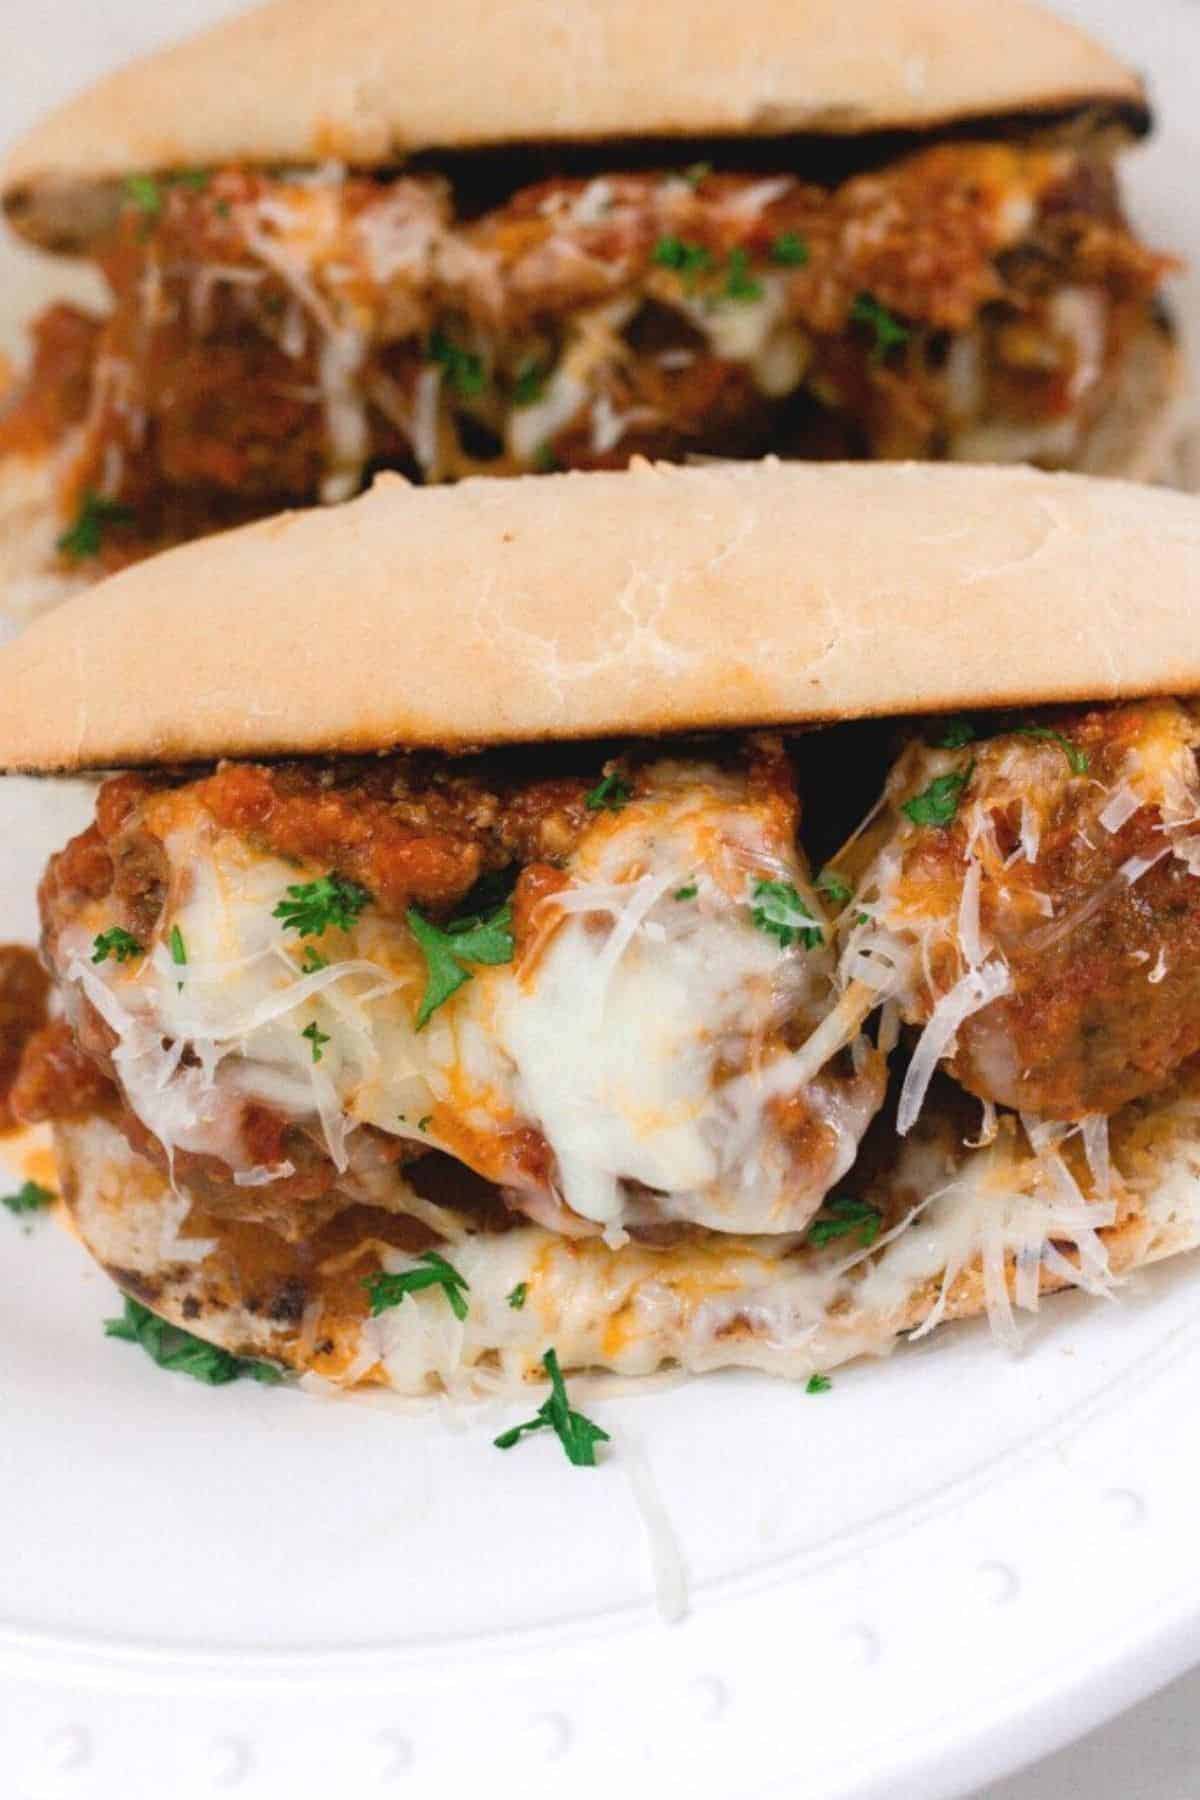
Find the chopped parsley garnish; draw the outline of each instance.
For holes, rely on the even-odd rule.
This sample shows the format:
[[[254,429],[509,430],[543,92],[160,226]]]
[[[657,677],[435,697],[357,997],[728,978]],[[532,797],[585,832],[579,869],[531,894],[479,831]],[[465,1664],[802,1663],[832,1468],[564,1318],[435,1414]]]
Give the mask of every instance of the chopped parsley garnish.
[[[1072,774],[1079,776],[1086,774],[1091,766],[1087,753],[1080,749],[1062,733],[1050,727],[1038,725],[1027,725],[1016,728],[1016,734],[1039,740],[1054,742],[1062,748],[1067,758]]]
[[[619,811],[632,799],[633,787],[616,771],[605,776],[597,785],[585,795],[585,807],[591,811],[606,810]]]
[[[432,1119],[432,1113],[421,1116],[417,1123],[417,1129],[423,1132],[426,1131]]]
[[[675,891],[673,897],[675,901],[680,902],[691,900],[698,895],[698,884],[692,882]]]
[[[844,906],[852,897],[853,889],[837,871],[827,867],[820,872],[816,884],[819,891],[835,906]]]
[[[713,166],[710,162],[699,161],[690,165],[682,171],[682,179],[694,189],[698,187],[713,173]]]
[[[466,1319],[469,1305],[462,1295],[469,1290],[469,1284],[459,1271],[435,1251],[430,1250],[420,1254],[417,1260],[422,1266],[395,1274],[379,1271],[363,1282],[370,1298],[370,1310],[373,1317],[400,1304],[406,1296],[434,1286],[440,1287],[453,1313],[461,1321]]]
[[[125,178],[123,185],[126,198],[149,219],[153,219],[160,213],[162,205],[162,191],[159,183],[154,177],[144,174],[133,174]]]
[[[542,473],[559,472],[563,469],[563,465],[553,445],[547,440],[538,445],[534,458],[534,466],[537,471]]]
[[[708,249],[700,244],[690,243],[676,236],[664,236],[655,244],[652,256],[653,263],[673,270],[680,274],[690,288],[699,274],[713,268],[713,258]]]
[[[806,949],[815,949],[823,940],[823,931],[792,883],[759,879],[752,889],[752,921],[757,928],[777,938],[781,947],[786,949],[799,940]]]
[[[186,966],[188,959],[185,942],[179,925],[175,923],[170,933],[168,942],[173,963],[178,966]]]
[[[265,1383],[275,1383],[284,1379],[284,1372],[270,1362],[240,1358],[169,1323],[129,1296],[124,1296],[124,1316],[105,1321],[104,1335],[137,1344],[163,1369],[186,1374],[208,1385],[224,1385],[243,1376]]]
[[[285,896],[273,910],[272,917],[280,919],[285,930],[296,931],[301,937],[321,935],[332,926],[348,932],[371,899],[370,893],[358,884],[334,873],[307,883],[290,885],[285,892]]]
[[[732,250],[729,257],[724,293],[726,297],[738,301],[752,301],[761,298],[763,291],[762,284],[749,273],[749,254],[741,247]]]
[[[972,721],[965,716],[956,716],[945,721],[945,727],[942,736],[935,740],[936,747],[948,749],[962,748],[968,743],[975,740],[977,733]]]
[[[795,232],[785,232],[778,235],[772,242],[769,253],[771,261],[778,266],[799,267],[806,265],[809,260],[809,252],[807,244]]]
[[[440,332],[434,332],[429,341],[427,352],[428,359],[442,367],[453,390],[462,397],[471,397],[480,394],[486,385],[484,365],[480,356],[457,345]]]
[[[508,1306],[515,1310],[520,1310],[524,1307],[527,1296],[528,1286],[527,1282],[520,1282],[510,1291],[506,1298]]]
[[[305,944],[300,965],[301,972],[307,974],[319,972],[329,966],[327,958],[321,955],[312,944]]]
[[[829,1377],[822,1374],[813,1374],[809,1379],[806,1385],[805,1392],[810,1395],[820,1394],[830,1391],[833,1384]]]
[[[555,1430],[570,1464],[581,1467],[596,1466],[596,1443],[609,1442],[609,1434],[584,1415],[571,1409],[555,1351],[550,1347],[543,1356],[542,1363],[551,1383],[551,1393],[534,1418],[510,1429],[494,1439],[494,1445],[504,1451],[512,1447],[524,1436],[547,1428]]]
[[[95,936],[93,944],[92,962],[99,964],[111,957],[122,964],[143,953],[143,946],[127,931],[120,927],[114,927]]]
[[[312,1059],[314,1064],[319,1063],[323,1057],[323,1046],[331,1041],[330,1035],[322,1032],[314,1020],[302,1031],[301,1036],[310,1042]]]
[[[808,1231],[808,1241],[818,1248],[845,1236],[856,1234],[859,1242],[864,1247],[871,1245],[878,1235],[882,1220],[879,1210],[867,1202],[852,1198],[836,1196],[825,1201]]]
[[[877,364],[883,361],[892,350],[905,344],[911,335],[909,329],[898,321],[891,312],[870,294],[865,292],[858,295],[852,305],[849,316],[851,320],[869,327],[874,332],[874,342],[871,353],[871,362]]]
[[[902,810],[912,823],[918,826],[931,826],[944,827],[950,824],[956,816],[963,790],[969,781],[975,766],[973,760],[965,770],[947,773],[933,779],[920,794],[903,803]]]
[[[518,371],[512,389],[512,404],[517,407],[526,407],[536,403],[543,397],[548,370],[544,364],[535,361],[525,362]]]
[[[31,1180],[27,1180],[16,1193],[0,1196],[0,1203],[16,1217],[41,1211],[53,1203],[56,1198],[54,1192]]]
[[[134,174],[127,177],[123,184],[125,196],[144,216],[147,224],[156,219],[162,210],[165,188],[172,186],[186,187],[194,191],[202,191],[207,187],[211,178],[209,171],[200,169],[175,171],[159,178],[144,174]]]
[[[93,557],[99,554],[104,533],[108,527],[133,523],[135,514],[126,506],[102,497],[89,490],[84,495],[74,521],[56,540],[56,548],[59,553],[77,561]]]
[[[415,908],[407,909],[407,922],[424,955],[427,971],[426,987],[416,1016],[416,1029],[422,1029],[434,1012],[471,977],[466,964],[499,965],[511,961],[513,953],[512,916],[511,904],[506,902],[487,918],[477,914],[449,922],[443,930],[428,920]]]

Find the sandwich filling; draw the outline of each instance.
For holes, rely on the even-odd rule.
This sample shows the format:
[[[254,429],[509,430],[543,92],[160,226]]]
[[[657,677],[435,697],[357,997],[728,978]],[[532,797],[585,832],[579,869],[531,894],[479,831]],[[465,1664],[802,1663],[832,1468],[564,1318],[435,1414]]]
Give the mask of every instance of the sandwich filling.
[[[114,567],[162,546],[288,506],[347,498],[382,466],[428,483],[474,474],[623,466],[636,453],[678,460],[690,455],[1031,460],[1052,467],[1075,464],[1137,341],[1155,329],[1154,294],[1169,263],[1133,237],[1120,211],[1111,164],[1098,150],[947,141],[825,186],[792,172],[748,173],[710,167],[548,179],[482,211],[440,175],[366,177],[335,167],[273,174],[237,168],[130,180],[95,253],[113,297],[107,318],[57,305],[35,323],[33,369],[0,421],[0,451],[52,458],[63,564]]]
[[[46,948],[78,1047],[118,1086],[134,1143],[244,1218],[269,1214],[295,1231],[353,1197],[404,1204],[406,1163],[436,1147],[498,1187],[511,1206],[562,1232],[623,1241],[628,1230],[685,1224],[764,1233],[802,1230],[847,1170],[885,1091],[884,1059],[861,1032],[810,1081],[797,1080],[797,1051],[832,1006],[836,971],[832,930],[797,843],[797,804],[790,766],[778,741],[754,739],[708,758],[628,757],[588,776],[537,779],[386,763],[335,770],[227,765],[202,781],[162,786],[123,776],[101,791],[97,824],[52,862],[42,889]]]
[[[0,961],[0,1014],[11,1117],[69,1121],[68,1134],[99,1116],[121,1183],[88,1228],[120,1267],[194,1269],[213,1319],[241,1290],[316,1293],[330,1316],[285,1354],[340,1380],[387,1378],[411,1389],[509,1345],[517,1372],[531,1375],[530,1343],[550,1323],[579,1359],[635,1373],[670,1358],[698,1368],[732,1360],[818,1368],[879,1344],[878,1319],[925,1326],[970,1306],[975,1283],[1001,1336],[1047,1285],[1108,1289],[1110,1233],[1124,1258],[1149,1252],[1152,1141],[1163,1120],[1192,1116],[1200,1040],[1200,723],[1190,703],[1160,700],[1046,717],[938,721],[911,728],[875,806],[814,877],[808,854],[840,825],[837,797],[808,825],[798,798],[832,768],[828,733],[548,751],[265,765],[227,763],[206,774],[119,775],[100,788],[95,824],[52,859],[42,884],[43,950],[61,1011],[47,1022],[45,982],[15,953]],[[486,1310],[432,1355],[451,1328],[437,1293],[380,1326],[365,1320],[363,1268],[429,1287],[434,1250]],[[856,726],[842,742],[838,790],[851,791],[875,767],[875,728]],[[542,1320],[509,1321],[531,1292]]]

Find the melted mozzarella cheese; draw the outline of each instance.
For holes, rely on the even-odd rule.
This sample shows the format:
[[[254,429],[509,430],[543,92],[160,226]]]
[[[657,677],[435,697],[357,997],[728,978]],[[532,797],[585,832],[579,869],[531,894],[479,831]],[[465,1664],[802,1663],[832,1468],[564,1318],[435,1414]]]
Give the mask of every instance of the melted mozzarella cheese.
[[[780,815],[750,793],[740,775],[661,763],[621,811],[598,813],[570,862],[568,887],[547,899],[526,962],[477,969],[420,1032],[413,1023],[426,978],[423,959],[407,926],[367,909],[350,932],[327,931],[319,942],[328,966],[304,973],[301,945],[272,914],[288,885],[313,876],[220,830],[183,789],[147,803],[173,869],[170,897],[151,953],[127,964],[90,962],[91,938],[113,920],[97,903],[61,940],[68,981],[93,1004],[115,1035],[114,1064],[132,1108],[166,1147],[219,1155],[245,1185],[266,1185],[280,1171],[258,1166],[239,1141],[243,1105],[256,1100],[321,1133],[337,1167],[348,1166],[347,1136],[362,1122],[448,1151],[491,1179],[619,1234],[623,1225],[678,1218],[724,1230],[789,1231],[801,1228],[848,1165],[883,1093],[882,1059],[859,1042],[856,1073],[808,1082],[782,1031],[797,1015],[816,1019],[832,987],[833,956],[823,943],[782,945],[752,921],[755,881],[783,879],[804,895],[818,932],[821,915]],[[822,1148],[803,1162],[787,1132],[788,1109],[801,1102]],[[550,1149],[554,1174],[524,1166],[515,1145],[532,1130]],[[187,948],[187,964],[173,962],[166,943],[177,927]]]
[[[624,1183],[635,1181],[662,1194],[664,1212],[719,1225],[729,1176],[722,1153],[731,1124],[714,1103],[714,1071],[721,1059],[741,1060],[749,1040],[768,1031],[779,1009],[778,982],[791,968],[771,939],[746,927],[743,880],[732,904],[711,878],[693,900],[676,901],[673,893],[692,879],[699,847],[684,818],[673,836],[651,839],[655,863],[633,882],[605,882],[606,861],[623,862],[630,850],[625,829],[608,833],[595,882],[570,895],[585,908],[567,912],[528,987],[509,983],[498,1021],[499,1036],[516,1066],[523,1109],[538,1120],[558,1159],[563,1195],[575,1212],[607,1225],[625,1217]]]
[[[737,1365],[800,1378],[862,1354],[888,1351],[899,1331],[924,1335],[948,1315],[985,1309],[995,1336],[1008,1346],[1018,1343],[1017,1311],[1036,1311],[1044,1286],[1065,1284],[1106,1295],[1116,1285],[1103,1233],[1119,1220],[1118,1201],[1089,1199],[1075,1182],[1062,1155],[1066,1137],[1040,1134],[1036,1146],[1010,1126],[989,1147],[963,1152],[938,1133],[906,1144],[891,1181],[913,1204],[871,1247],[810,1246],[789,1237],[708,1236],[661,1247],[631,1242],[613,1251],[597,1240],[574,1242],[531,1225],[495,1234],[468,1231],[449,1252],[465,1284],[467,1315],[460,1319],[434,1287],[409,1295],[401,1305],[351,1325],[337,1308],[323,1318],[321,1298],[303,1329],[309,1346],[324,1332],[346,1344],[347,1358],[331,1375],[338,1387],[378,1382],[409,1396],[441,1390],[464,1398],[503,1394],[539,1378],[545,1346],[554,1343],[563,1371],[601,1370],[641,1377],[672,1363],[692,1372]],[[81,1228],[110,1262],[158,1274],[164,1257],[198,1261],[210,1245],[181,1235],[174,1215],[167,1242],[160,1223],[166,1184],[145,1168],[105,1198],[81,1191]],[[1148,1157],[1140,1147],[1130,1160],[1150,1189],[1141,1205],[1148,1216],[1189,1220],[1195,1239],[1196,1170],[1193,1101],[1177,1129]],[[112,1166],[128,1171],[132,1155],[110,1126],[96,1121],[84,1129],[98,1138]],[[402,1251],[383,1250],[382,1265],[394,1274],[416,1266]],[[251,1322],[271,1354],[274,1327]],[[1112,1178],[1123,1197],[1132,1192],[1119,1167]],[[244,1314],[231,1322],[240,1342],[248,1329]],[[1172,1168],[1182,1149],[1186,1167],[1172,1184]],[[526,1289],[522,1307],[510,1304],[516,1287]]]

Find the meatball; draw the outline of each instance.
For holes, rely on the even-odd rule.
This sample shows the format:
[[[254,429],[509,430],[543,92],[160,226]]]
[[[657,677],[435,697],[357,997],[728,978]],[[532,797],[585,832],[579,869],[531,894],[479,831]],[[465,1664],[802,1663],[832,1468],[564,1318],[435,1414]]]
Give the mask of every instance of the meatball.
[[[1195,755],[1200,723],[1192,708],[1173,701],[1153,701],[1074,714],[1008,729],[984,741],[912,744],[891,773],[869,863],[848,916],[843,973],[880,971],[879,986],[895,998],[904,1021],[925,1028],[953,1076],[981,1099],[1067,1122],[1107,1113],[1162,1086],[1200,1046],[1200,792]],[[927,1077],[928,1050],[917,1075]],[[901,1127],[912,1120],[902,1104]]]

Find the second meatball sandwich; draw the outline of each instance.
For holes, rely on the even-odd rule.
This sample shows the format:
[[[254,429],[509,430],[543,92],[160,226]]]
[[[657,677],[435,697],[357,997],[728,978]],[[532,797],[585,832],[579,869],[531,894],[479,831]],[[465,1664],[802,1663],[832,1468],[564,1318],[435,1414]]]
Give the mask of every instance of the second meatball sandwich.
[[[37,126],[8,155],[0,186],[11,222],[40,245],[84,251],[112,295],[107,316],[57,305],[35,322],[30,376],[0,419],[0,504],[7,507],[10,611],[163,547],[290,506],[344,500],[385,467],[422,482],[625,465],[635,456],[1022,462],[1160,479],[1170,458],[1178,359],[1160,293],[1173,259],[1140,239],[1121,198],[1117,154],[1151,122],[1138,77],[1077,30],[1022,0],[827,0],[720,0],[703,7],[622,0],[566,9],[552,32],[537,0],[487,10],[468,0],[421,9],[361,0],[276,0],[112,76]]]

